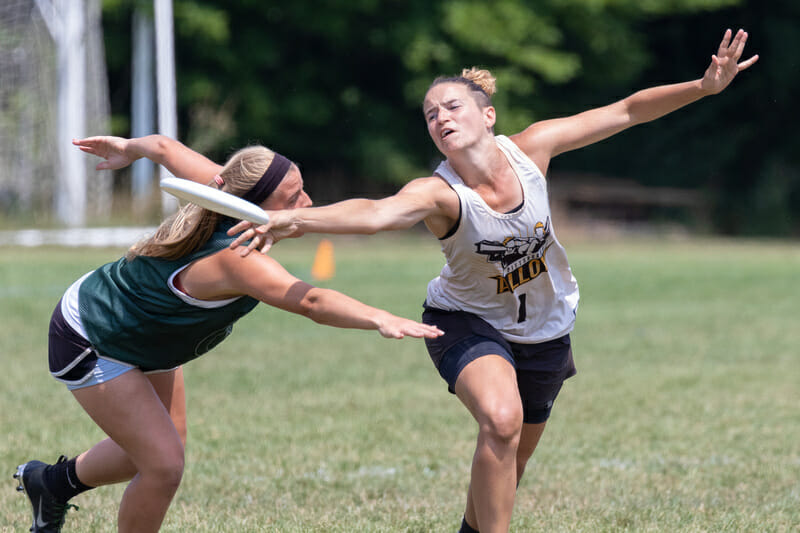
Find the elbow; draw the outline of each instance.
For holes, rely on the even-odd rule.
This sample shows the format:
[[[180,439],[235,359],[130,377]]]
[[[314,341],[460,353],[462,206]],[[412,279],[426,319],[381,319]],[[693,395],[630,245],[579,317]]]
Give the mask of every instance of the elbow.
[[[640,112],[642,111],[641,106],[637,105],[636,94],[635,94],[622,100],[619,104],[616,114],[617,116],[615,121],[618,127],[624,129],[647,122],[649,120]]]
[[[322,324],[324,323],[321,317],[324,315],[323,310],[323,299],[320,293],[324,293],[324,289],[319,289],[315,288],[308,292],[299,303],[298,307],[295,311],[296,313],[317,323]]]
[[[372,235],[386,231],[395,231],[407,229],[413,226],[415,222],[405,217],[391,219],[378,216],[374,216],[364,225],[362,233],[368,235]]]
[[[300,315],[313,320],[314,311],[315,309],[315,299],[311,298],[304,298],[301,302],[300,300],[298,307],[294,310],[296,314]]]
[[[636,115],[629,115],[628,119],[625,124],[625,128],[627,128],[643,124],[654,119],[647,119],[635,116]]]
[[[155,134],[151,136],[152,141],[151,146],[151,152],[147,157],[158,164],[164,164],[167,158],[170,148],[171,139],[163,135]]]
[[[161,153],[166,152],[170,141],[170,139],[163,135],[159,134],[155,134],[155,143],[157,151]]]
[[[364,228],[363,233],[365,235],[374,235],[381,231],[383,229],[391,229],[389,228],[383,228],[376,226],[372,225]]]
[[[624,101],[624,106],[618,118],[619,124],[625,128],[634,126],[646,122],[637,113],[635,108],[630,102]]]
[[[272,295],[274,299],[277,296],[277,302],[273,299],[262,299],[266,303],[280,307],[285,310],[318,322],[317,318],[321,313],[324,298],[323,295],[326,289],[320,289],[309,284],[298,280],[295,282],[279,295]]]

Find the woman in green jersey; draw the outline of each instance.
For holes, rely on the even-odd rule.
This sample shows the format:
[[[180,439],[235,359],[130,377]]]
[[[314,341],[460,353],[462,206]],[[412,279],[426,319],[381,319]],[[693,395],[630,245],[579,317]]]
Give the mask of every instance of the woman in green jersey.
[[[369,306],[333,290],[317,288],[291,275],[275,260],[263,254],[242,255],[228,247],[234,239],[225,234],[235,221],[189,203],[161,224],[154,234],[131,247],[126,256],[86,274],[68,289],[54,311],[50,327],[49,359],[52,376],[66,384],[77,400],[108,437],[70,461],[63,457],[54,465],[32,460],[20,466],[15,476],[33,504],[33,532],[60,532],[71,497],[93,487],[130,480],[117,513],[119,532],[157,532],[183,476],[186,433],[186,409],[182,365],[208,351],[230,334],[234,322],[261,302],[308,317],[318,323],[343,328],[373,329],[388,338],[440,336],[441,330]],[[298,167],[284,157],[260,145],[241,149],[222,167],[175,141],[159,135],[127,140],[119,137],[95,137],[73,142],[83,151],[103,158],[97,169],[119,169],[143,156],[167,167],[174,175],[204,183],[249,200],[263,208],[277,210],[311,206]]]

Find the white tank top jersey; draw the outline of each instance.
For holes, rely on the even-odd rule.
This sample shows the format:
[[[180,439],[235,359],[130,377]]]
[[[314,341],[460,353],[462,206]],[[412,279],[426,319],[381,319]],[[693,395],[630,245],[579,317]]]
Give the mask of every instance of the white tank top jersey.
[[[564,248],[558,241],[553,230],[546,181],[538,167],[507,136],[497,135],[496,141],[521,183],[524,198],[521,208],[511,213],[500,213],[492,210],[476,192],[464,184],[446,160],[438,166],[436,173],[448,182],[460,198],[461,216],[456,230],[441,241],[441,247],[447,261],[440,274],[427,285],[427,306],[446,310],[460,310],[478,315],[500,332],[507,341],[526,344],[539,343],[558,338],[570,332],[574,325],[579,299],[578,286],[570,268]]]

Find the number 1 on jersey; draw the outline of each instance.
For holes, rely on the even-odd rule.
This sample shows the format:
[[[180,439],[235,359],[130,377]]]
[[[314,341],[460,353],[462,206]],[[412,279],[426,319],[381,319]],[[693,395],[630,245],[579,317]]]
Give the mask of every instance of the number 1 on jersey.
[[[524,322],[526,319],[526,294],[524,293],[518,296],[519,304],[518,314],[518,318],[517,322],[520,323]]]

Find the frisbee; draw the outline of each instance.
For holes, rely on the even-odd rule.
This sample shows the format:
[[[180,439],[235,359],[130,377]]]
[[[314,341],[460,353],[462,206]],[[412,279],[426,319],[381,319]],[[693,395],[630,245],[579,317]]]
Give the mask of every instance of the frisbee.
[[[261,225],[269,223],[269,216],[265,211],[255,204],[229,193],[208,186],[184,179],[172,177],[165,177],[160,182],[161,189],[179,198],[212,211],[226,215],[231,217]]]

